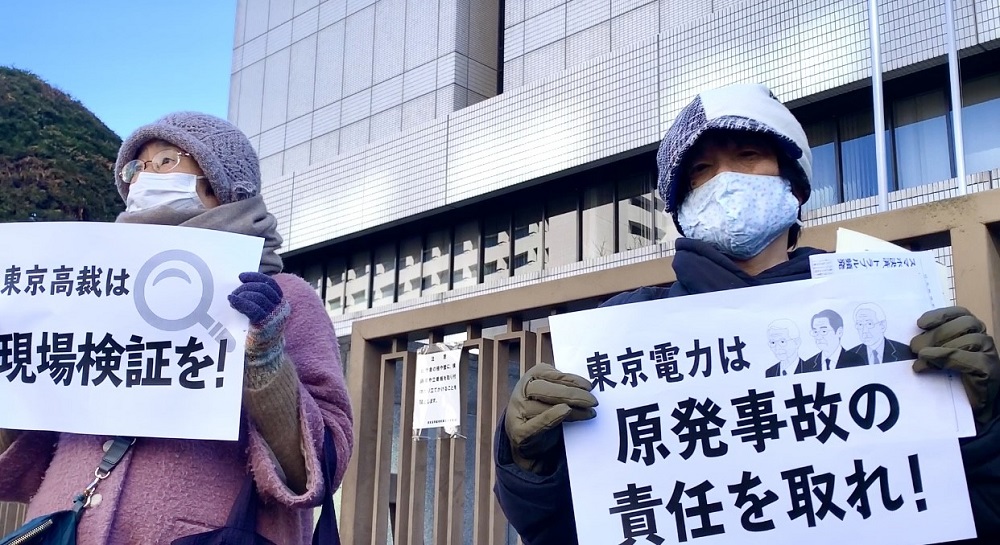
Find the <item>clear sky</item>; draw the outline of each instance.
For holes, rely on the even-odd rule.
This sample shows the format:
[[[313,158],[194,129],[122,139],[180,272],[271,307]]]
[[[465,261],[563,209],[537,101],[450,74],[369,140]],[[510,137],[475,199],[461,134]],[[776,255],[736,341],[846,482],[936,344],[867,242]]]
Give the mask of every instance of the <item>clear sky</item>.
[[[80,102],[123,138],[136,128],[172,111],[197,110],[225,118],[227,114],[236,8],[236,0],[9,0],[0,4],[0,66],[10,66],[31,71]]]

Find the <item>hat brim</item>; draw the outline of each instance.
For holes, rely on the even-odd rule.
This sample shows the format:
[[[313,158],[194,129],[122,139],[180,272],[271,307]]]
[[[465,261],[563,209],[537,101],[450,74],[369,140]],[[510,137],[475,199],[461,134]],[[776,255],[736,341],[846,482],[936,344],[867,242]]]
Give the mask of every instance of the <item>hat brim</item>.
[[[726,130],[756,133],[773,137],[783,152],[791,159],[797,162],[803,156],[803,151],[793,140],[771,127],[754,119],[737,116],[722,116],[708,121],[696,130],[691,132],[683,146],[684,152],[677,155],[673,162],[668,168],[670,179],[676,181],[681,179],[679,171],[685,157],[696,144],[699,139],[706,132],[712,130]],[[676,186],[664,206],[667,213],[675,214],[680,203],[678,196],[686,193],[680,186]]]
[[[190,154],[200,168],[205,174],[214,190],[215,185],[212,178],[213,170],[209,165],[211,154],[206,148],[205,144],[184,131],[154,123],[140,127],[123,143],[117,158],[114,175],[117,188],[120,195],[123,200],[127,198],[128,186],[121,177],[121,169],[130,161],[136,158],[142,147],[152,141],[157,140],[163,141],[178,147],[183,151]]]

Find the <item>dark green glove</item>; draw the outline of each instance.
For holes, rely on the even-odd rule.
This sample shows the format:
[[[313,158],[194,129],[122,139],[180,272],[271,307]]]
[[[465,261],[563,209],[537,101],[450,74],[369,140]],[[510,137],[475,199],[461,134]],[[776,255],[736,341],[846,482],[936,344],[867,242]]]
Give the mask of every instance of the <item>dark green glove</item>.
[[[913,338],[910,343],[910,348],[917,358],[913,365],[914,371],[919,373],[932,369],[952,370],[959,373],[970,402],[977,424],[981,426],[992,420],[996,413],[995,406],[1000,384],[1000,360],[992,337],[985,332],[985,325],[963,307],[949,307],[925,312],[916,323],[924,331]]]
[[[514,388],[506,412],[505,431],[511,443],[513,460],[521,468],[538,474],[542,471],[546,457],[558,443],[561,424],[565,421],[587,420],[596,416],[594,407],[598,404],[596,399],[590,392],[592,385],[587,379],[574,374],[560,372],[550,365],[541,363],[536,365],[522,376]]]

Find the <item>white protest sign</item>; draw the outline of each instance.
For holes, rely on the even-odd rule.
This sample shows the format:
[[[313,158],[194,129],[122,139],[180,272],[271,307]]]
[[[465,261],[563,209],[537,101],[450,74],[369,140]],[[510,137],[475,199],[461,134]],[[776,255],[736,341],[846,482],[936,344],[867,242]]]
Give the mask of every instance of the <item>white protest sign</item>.
[[[148,225],[93,223],[19,223],[0,225],[4,249],[0,263],[0,428],[47,430],[87,434],[227,440],[238,439],[247,318],[231,308],[226,297],[240,284],[238,274],[258,269],[263,241],[259,238],[201,229]]]
[[[578,536],[582,545],[692,541],[707,544],[813,543],[831,545],[888,534],[897,545],[966,539],[975,535],[957,436],[962,427],[947,375],[915,375],[906,360],[867,365],[858,353],[862,335],[849,318],[861,306],[875,304],[884,309],[887,339],[909,339],[916,333],[915,318],[932,306],[918,274],[894,276],[846,275],[602,308],[550,317],[555,365],[593,380],[599,403],[596,419],[563,425]]]
[[[459,365],[462,349],[456,348],[441,351],[416,354],[416,361],[413,427],[415,431],[432,428],[455,428],[461,424],[461,414]]]

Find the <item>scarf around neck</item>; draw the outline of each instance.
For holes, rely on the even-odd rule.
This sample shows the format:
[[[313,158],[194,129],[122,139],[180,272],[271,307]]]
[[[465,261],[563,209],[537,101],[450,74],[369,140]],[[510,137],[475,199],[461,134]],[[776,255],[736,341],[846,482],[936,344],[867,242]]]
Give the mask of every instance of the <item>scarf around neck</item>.
[[[731,259],[705,242],[688,238],[678,238],[675,244],[676,252],[673,262],[673,266],[677,280],[670,288],[668,297],[712,292],[805,279],[811,278],[809,256],[825,253],[823,250],[806,247],[796,249],[788,254],[789,260],[764,271],[755,276],[750,276],[737,267]]]
[[[165,205],[134,213],[124,212],[117,217],[116,223],[149,224],[192,227],[227,232],[264,238],[264,245],[260,262],[259,272],[272,275],[282,272],[283,264],[276,251],[282,245],[282,239],[277,230],[277,219],[267,211],[262,196],[258,196],[208,209],[177,211]]]

